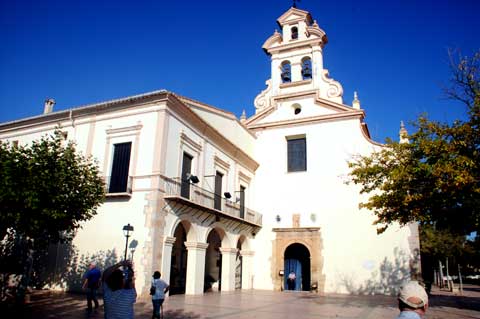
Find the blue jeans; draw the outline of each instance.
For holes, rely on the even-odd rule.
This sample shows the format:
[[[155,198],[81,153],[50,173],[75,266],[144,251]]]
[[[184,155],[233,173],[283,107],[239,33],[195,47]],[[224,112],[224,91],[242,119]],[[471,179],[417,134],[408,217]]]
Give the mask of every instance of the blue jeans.
[[[164,301],[164,299],[158,299],[156,300],[152,299],[153,309],[153,316],[160,318],[160,308]]]
[[[92,301],[94,302],[95,306],[96,309],[97,307],[98,309],[99,305],[97,297],[97,288],[87,288],[87,304],[88,310],[92,310]]]

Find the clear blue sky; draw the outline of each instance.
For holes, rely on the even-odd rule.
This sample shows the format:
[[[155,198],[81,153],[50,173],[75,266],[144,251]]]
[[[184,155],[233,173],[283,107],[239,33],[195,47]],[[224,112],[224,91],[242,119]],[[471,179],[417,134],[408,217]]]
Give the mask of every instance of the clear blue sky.
[[[166,89],[230,111],[239,116],[245,107],[248,117],[254,113],[253,99],[265,87],[265,81],[270,75],[270,60],[260,47],[277,27],[276,19],[290,7],[292,0],[193,1],[108,1],[74,0],[51,1],[0,0],[0,123],[41,114],[45,97],[56,98],[55,111],[161,89]],[[354,89],[358,91],[372,137],[382,143],[387,136],[397,139],[400,120],[410,121],[422,112],[426,112],[434,119],[448,121],[465,116],[463,107],[442,99],[442,84],[448,84],[449,70],[447,49],[460,49],[463,55],[470,55],[480,48],[480,0],[447,0],[337,1],[302,0],[297,7],[310,11],[330,40],[324,50],[324,64],[331,76],[343,85],[345,104],[351,104]]]

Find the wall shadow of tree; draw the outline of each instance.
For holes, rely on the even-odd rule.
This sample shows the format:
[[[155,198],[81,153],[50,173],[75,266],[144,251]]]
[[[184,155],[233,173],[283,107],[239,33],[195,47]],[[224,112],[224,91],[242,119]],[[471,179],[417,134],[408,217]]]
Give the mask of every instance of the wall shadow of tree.
[[[117,253],[114,249],[105,251],[101,250],[90,254],[85,254],[79,255],[78,250],[72,243],[49,244],[48,250],[41,255],[37,257],[35,261],[36,269],[33,280],[34,287],[39,288],[53,288],[58,287],[66,290],[70,292],[78,292],[82,291],[83,278],[88,269],[90,262],[95,261],[98,268],[102,271],[118,261]]]
[[[367,295],[381,294],[393,296],[397,294],[401,285],[412,278],[411,274],[412,268],[416,266],[410,263],[410,257],[402,250],[395,248],[394,251],[394,259],[390,260],[385,257],[377,269],[371,273],[371,278],[361,284],[355,283],[352,277],[346,276],[345,275],[341,276],[341,283],[350,294]]]
[[[85,274],[88,270],[89,265],[92,261],[96,262],[98,268],[102,271],[118,262],[118,257],[115,249],[105,251],[101,250],[90,254],[83,254],[79,257],[77,251],[71,260],[68,268],[63,279],[68,292],[78,292],[82,291],[83,278]]]

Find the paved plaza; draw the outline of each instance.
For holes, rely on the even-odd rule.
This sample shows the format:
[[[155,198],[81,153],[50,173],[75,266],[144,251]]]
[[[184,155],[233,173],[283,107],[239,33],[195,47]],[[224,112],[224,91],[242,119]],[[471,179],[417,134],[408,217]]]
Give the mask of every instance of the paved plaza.
[[[177,295],[168,297],[164,305],[165,319],[183,319],[218,318],[239,319],[250,318],[275,319],[292,318],[296,319],[319,318],[354,319],[395,318],[398,313],[396,306],[396,298],[387,296],[366,296],[332,295],[323,296],[305,292],[279,292],[253,290],[248,291],[225,293],[210,293],[200,296],[193,296]],[[38,291],[33,294],[31,303],[23,314],[17,313],[13,318],[17,319],[24,318],[104,318],[102,305],[96,312],[89,315],[85,309],[85,300],[83,295],[46,291]],[[430,301],[431,306],[428,312],[427,319],[468,318],[480,318],[480,286],[466,286],[464,296],[456,296],[449,292],[433,289]],[[151,302],[144,300],[139,300],[135,307],[135,318],[151,318]]]

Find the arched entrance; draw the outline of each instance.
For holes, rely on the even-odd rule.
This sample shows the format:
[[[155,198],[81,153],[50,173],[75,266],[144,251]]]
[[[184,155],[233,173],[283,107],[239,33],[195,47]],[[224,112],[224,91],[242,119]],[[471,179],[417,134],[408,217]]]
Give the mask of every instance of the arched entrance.
[[[174,233],[174,237],[176,238],[174,245],[173,243],[171,258],[170,283],[170,295],[179,294],[184,294],[186,286],[187,260],[187,250],[185,245],[186,237],[186,231],[183,225],[180,223],[176,228]]]
[[[221,242],[221,238],[218,232],[214,228],[209,234],[207,238],[208,247],[206,251],[205,262],[205,269],[204,290],[205,292],[214,290],[218,289],[220,292],[221,288],[222,260],[222,256],[220,252]]]
[[[235,289],[241,289],[242,287],[242,267],[243,259],[241,253],[242,245],[242,241],[239,239],[237,243],[237,250],[235,264]]]
[[[310,265],[310,252],[303,244],[295,243],[288,246],[285,251],[284,256],[284,290],[309,291],[310,289],[311,268]],[[288,282],[288,278],[292,272],[296,277],[293,284],[289,288]]]

